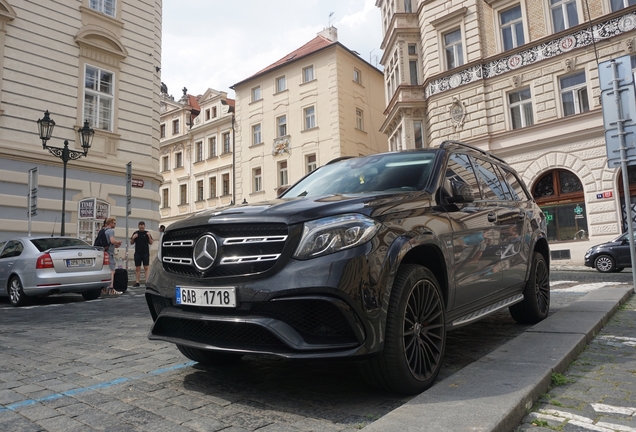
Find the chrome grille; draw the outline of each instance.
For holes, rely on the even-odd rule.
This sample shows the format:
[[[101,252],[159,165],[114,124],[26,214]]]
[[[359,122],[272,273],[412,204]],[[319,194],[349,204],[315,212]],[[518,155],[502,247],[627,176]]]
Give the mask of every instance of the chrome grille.
[[[214,225],[191,228],[166,232],[162,238],[162,263],[165,270],[175,274],[197,277],[217,277],[243,275],[259,273],[266,271],[275,265],[281,254],[288,238],[288,227],[283,224],[252,224],[248,225]],[[218,252],[213,265],[209,269],[202,272],[195,267],[194,262],[193,251],[198,239],[205,234],[211,234],[219,245]]]

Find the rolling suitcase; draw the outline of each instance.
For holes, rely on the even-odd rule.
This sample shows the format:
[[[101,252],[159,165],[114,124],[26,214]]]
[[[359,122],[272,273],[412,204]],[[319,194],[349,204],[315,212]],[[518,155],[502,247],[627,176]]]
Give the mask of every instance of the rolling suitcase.
[[[128,273],[126,269],[122,268],[116,268],[114,275],[113,284],[113,288],[117,291],[121,292],[125,292],[128,287]]]

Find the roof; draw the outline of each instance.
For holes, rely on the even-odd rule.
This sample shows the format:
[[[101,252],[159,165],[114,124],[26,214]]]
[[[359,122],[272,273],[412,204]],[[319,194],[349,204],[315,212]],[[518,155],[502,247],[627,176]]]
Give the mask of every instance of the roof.
[[[234,87],[254,78],[284,65],[291,61],[295,61],[318,51],[331,45],[339,44],[337,41],[333,41],[323,36],[319,35],[304,45],[288,54],[279,60],[273,63],[249,77],[231,86],[230,88],[234,89]]]

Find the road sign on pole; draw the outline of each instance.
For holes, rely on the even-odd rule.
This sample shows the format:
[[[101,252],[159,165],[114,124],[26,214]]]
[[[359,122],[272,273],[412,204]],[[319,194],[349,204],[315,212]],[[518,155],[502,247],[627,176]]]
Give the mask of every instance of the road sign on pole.
[[[38,181],[38,171],[37,167],[36,167],[29,170],[28,181],[28,206],[27,210],[28,222],[28,235],[31,236],[31,226],[32,216],[37,215],[37,203]]]
[[[128,217],[131,213],[131,205],[132,183],[132,162],[128,162],[126,165],[126,223],[125,221],[126,229],[126,238],[125,261],[126,261],[125,266],[126,270],[128,270],[128,263],[129,241],[129,219]]]

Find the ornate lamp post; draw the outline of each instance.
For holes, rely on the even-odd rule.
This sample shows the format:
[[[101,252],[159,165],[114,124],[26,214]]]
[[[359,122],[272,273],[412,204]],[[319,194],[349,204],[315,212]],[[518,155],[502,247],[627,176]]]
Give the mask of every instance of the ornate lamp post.
[[[48,109],[43,118],[37,120],[40,137],[42,141],[43,149],[47,149],[50,153],[62,160],[63,164],[63,189],[62,206],[61,229],[61,236],[65,236],[65,212],[66,190],[66,184],[67,162],[70,160],[77,160],[83,156],[87,156],[88,151],[92,144],[92,139],[95,132],[89,125],[88,121],[84,121],[84,126],[78,131],[80,135],[82,144],[83,152],[68,149],[68,140],[65,140],[63,148],[48,146],[47,142],[51,137],[55,124],[54,120],[50,119]]]

